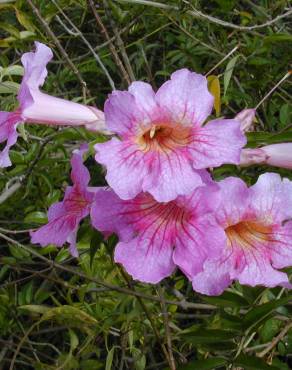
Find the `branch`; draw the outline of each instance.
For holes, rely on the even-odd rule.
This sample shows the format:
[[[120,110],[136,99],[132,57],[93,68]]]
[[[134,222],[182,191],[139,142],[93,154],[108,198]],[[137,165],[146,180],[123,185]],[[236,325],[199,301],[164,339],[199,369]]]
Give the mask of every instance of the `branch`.
[[[135,291],[105,282],[93,277],[90,277],[74,268],[63,265],[49,259],[37,252],[32,248],[21,243],[16,240],[11,238],[4,234],[2,229],[0,227],[0,238],[1,238],[25,250],[37,258],[43,261],[50,266],[70,273],[86,280],[94,282],[109,289],[125,294],[140,297],[152,301],[161,302],[160,297],[148,295],[135,290]],[[167,304],[179,306],[184,309],[213,310],[219,309],[213,305],[198,303],[194,303],[185,301],[179,302],[181,301],[164,300]]]
[[[286,12],[262,24],[250,26],[241,26],[228,22],[222,20],[218,18],[205,14],[198,10],[192,7],[193,10],[187,10],[186,13],[194,17],[207,20],[212,23],[220,25],[226,27],[242,31],[250,31],[267,27],[272,25],[282,19],[287,18],[292,14],[292,9],[290,9]],[[121,2],[131,3],[155,7],[162,9],[169,10],[173,10],[180,11],[180,7],[165,4],[153,1],[143,0],[115,0]],[[186,4],[191,5],[189,2],[185,1]]]
[[[29,4],[33,11],[36,16],[37,17],[47,33],[51,38],[54,42],[58,48],[60,52],[74,73],[77,77],[83,89],[84,94],[84,96],[86,91],[88,95],[90,97],[90,93],[87,87],[86,83],[83,79],[80,73],[74,64],[69,57],[69,56],[61,44],[57,37],[53,32],[45,20],[41,15],[37,7],[33,4],[32,0],[27,0],[28,5]]]

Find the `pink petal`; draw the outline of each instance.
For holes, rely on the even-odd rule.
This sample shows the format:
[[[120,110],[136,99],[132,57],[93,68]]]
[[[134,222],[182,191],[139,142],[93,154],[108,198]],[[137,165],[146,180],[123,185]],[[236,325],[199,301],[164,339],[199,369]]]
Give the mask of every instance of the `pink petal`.
[[[275,223],[280,223],[292,216],[292,182],[288,180],[282,181],[279,174],[271,173],[266,173],[258,177],[257,183],[250,188],[251,194],[253,200],[252,207],[258,218],[271,218],[271,222]]]
[[[237,277],[240,283],[252,286],[261,285],[268,287],[274,287],[285,283],[289,283],[288,274],[278,271],[271,266],[271,262],[269,260],[264,254],[257,251],[253,251],[252,253],[246,252],[245,255],[245,262],[246,260],[245,268],[239,273]]]
[[[173,73],[170,80],[166,82],[161,86],[156,94],[156,100],[160,106],[167,110],[171,115],[173,122],[180,122],[184,124],[196,125],[200,126],[212,112],[214,97],[209,92],[207,86],[207,80],[203,75],[197,74],[186,69],[182,69]]]
[[[114,91],[109,97],[105,103],[105,108],[104,108],[106,124],[108,129],[122,136],[133,134],[135,129],[143,120],[143,115],[140,111],[134,96],[130,93],[126,91]]]
[[[118,243],[116,247],[114,256],[115,262],[122,264],[126,270],[133,278],[143,282],[155,284],[162,280],[164,278],[171,275],[175,269],[175,265],[172,260],[172,249],[170,245],[161,245],[160,248],[152,244],[148,239],[143,237],[144,238],[137,238],[127,243],[123,242]]]
[[[18,99],[21,105],[21,109],[23,110],[33,103],[33,98],[32,91],[38,91],[39,87],[43,85],[46,77],[47,77],[47,71],[46,66],[51,59],[53,58],[53,54],[50,48],[43,44],[35,41],[35,45],[36,49],[35,52],[30,52],[23,54],[21,60],[25,70],[25,73],[19,90]]]
[[[87,145],[80,150],[76,150],[73,154],[71,160],[71,168],[72,166],[71,175],[72,182],[84,188],[87,186],[90,180],[90,174],[88,170],[84,164],[83,163],[83,153],[84,153],[89,150],[88,149],[88,145]]]
[[[174,199],[178,196],[188,194],[197,187],[203,184],[203,181],[200,173],[194,170],[188,158],[181,153],[173,152],[168,155],[157,153],[148,159],[145,164],[148,168],[148,174],[142,179],[142,189],[152,194],[157,201],[164,202],[170,201]]]
[[[217,167],[223,164],[240,164],[240,155],[242,148],[246,143],[246,138],[241,131],[239,122],[234,120],[224,119],[218,119],[209,122],[203,127],[198,127],[194,129],[192,146],[188,149],[192,156],[194,168],[201,169],[211,167]]]
[[[274,268],[280,269],[292,266],[292,220],[283,224],[285,225],[280,227],[275,234],[275,242],[272,243],[271,250],[271,261]]]
[[[134,197],[142,191],[151,193],[158,201],[169,201],[176,198],[179,195],[190,193],[194,188],[203,184],[201,176],[203,173],[195,171],[187,157],[182,153],[173,152],[168,155],[164,155],[158,152],[150,153],[144,153],[139,149],[137,145],[129,141],[122,141],[114,138],[110,141],[105,143],[95,145],[96,155],[96,160],[106,166],[107,170],[106,181],[122,199],[130,199]]]
[[[64,209],[63,202],[59,202],[52,205],[49,210],[48,213],[49,222],[37,230],[31,233],[31,242],[35,244],[39,243],[43,247],[51,243],[56,245],[60,247],[65,243],[70,235],[75,229],[79,221],[73,216],[67,215]]]
[[[223,229],[213,222],[212,218],[209,219],[205,218],[206,219],[195,221],[197,220],[191,220],[185,224],[183,230],[176,236],[176,245],[173,257],[174,262],[185,274],[191,280],[201,271],[203,270],[203,264],[207,258],[215,258],[224,249],[226,242],[226,238]]]
[[[232,282],[229,272],[229,265],[220,260],[207,260],[204,264],[203,271],[194,276],[192,280],[192,285],[194,290],[202,294],[209,295],[220,295]]]
[[[107,170],[106,181],[122,199],[130,199],[135,197],[142,189],[142,183],[148,172],[146,167],[144,164],[144,157],[142,152],[138,150],[136,145],[128,141],[123,142],[114,137],[110,141],[95,145],[96,155],[95,157],[96,161],[106,166]]]
[[[143,112],[147,118],[148,115],[149,119],[152,119],[153,115],[153,111],[154,113],[158,108],[157,104],[155,100],[155,94],[150,84],[143,82],[139,81],[135,81],[129,86],[128,90],[134,97],[138,108],[139,106],[139,110],[143,111]]]
[[[11,162],[9,156],[9,151],[12,146],[16,143],[18,135],[17,130],[17,125],[21,122],[21,118],[19,114],[15,113],[3,112],[0,111],[0,143],[6,142],[5,146],[0,152],[0,167],[7,167],[11,165]]]
[[[251,200],[250,192],[246,184],[241,179],[233,177],[229,177],[217,183],[220,187],[221,199],[221,206],[216,209],[216,218],[219,223],[222,227],[226,227],[230,224],[236,224],[245,219],[245,215],[249,212],[249,208]]]
[[[96,192],[93,204],[91,208],[91,221],[93,226],[98,230],[102,232],[107,235],[112,233],[116,233],[122,241],[128,241],[133,238],[134,232],[132,225],[128,221],[124,213],[127,207],[127,203],[123,202],[111,189],[101,189]]]

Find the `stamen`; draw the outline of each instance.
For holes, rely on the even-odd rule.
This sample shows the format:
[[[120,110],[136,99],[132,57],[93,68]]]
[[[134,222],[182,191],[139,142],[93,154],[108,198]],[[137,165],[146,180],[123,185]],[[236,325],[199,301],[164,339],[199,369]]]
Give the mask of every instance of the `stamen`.
[[[154,135],[155,135],[156,127],[157,126],[153,126],[150,131],[149,133],[150,139],[153,139]]]

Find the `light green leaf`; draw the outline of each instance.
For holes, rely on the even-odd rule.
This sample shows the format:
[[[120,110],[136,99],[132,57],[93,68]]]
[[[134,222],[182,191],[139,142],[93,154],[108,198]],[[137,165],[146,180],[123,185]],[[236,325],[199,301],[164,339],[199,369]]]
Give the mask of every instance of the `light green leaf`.
[[[234,68],[236,64],[237,60],[239,57],[239,55],[237,55],[231,59],[228,63],[225,70],[224,77],[224,96],[225,96],[231,79]]]

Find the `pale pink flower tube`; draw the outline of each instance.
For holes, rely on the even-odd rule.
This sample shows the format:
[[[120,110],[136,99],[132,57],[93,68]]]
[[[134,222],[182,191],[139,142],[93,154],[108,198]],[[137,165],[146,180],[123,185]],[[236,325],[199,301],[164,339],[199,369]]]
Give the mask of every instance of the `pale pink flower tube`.
[[[292,169],[292,143],[281,143],[277,144],[268,145],[257,149],[243,149],[241,154],[241,158],[240,165],[243,166],[248,166],[256,164],[263,164],[283,168]]]
[[[33,52],[25,53],[21,59],[25,71],[18,95],[19,107],[15,112],[0,112],[0,143],[6,142],[6,145],[0,153],[0,167],[6,167],[10,165],[9,152],[10,147],[15,144],[17,137],[17,125],[22,122],[28,122],[41,124],[79,126],[85,126],[88,130],[95,131],[106,132],[103,112],[96,108],[69,101],[51,96],[40,91],[39,87],[43,85],[47,74],[46,64],[53,58],[52,50],[45,45],[35,41],[36,50]]]

